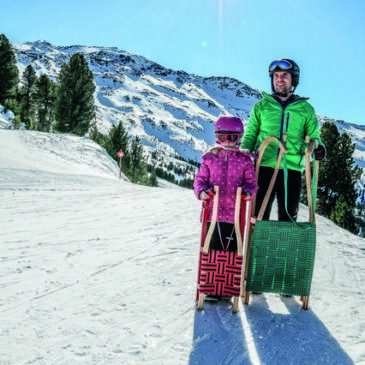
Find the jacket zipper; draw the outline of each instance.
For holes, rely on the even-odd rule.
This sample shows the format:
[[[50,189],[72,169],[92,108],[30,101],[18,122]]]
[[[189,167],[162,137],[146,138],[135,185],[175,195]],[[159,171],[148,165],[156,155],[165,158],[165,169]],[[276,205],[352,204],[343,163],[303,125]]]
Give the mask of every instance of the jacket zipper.
[[[284,138],[283,137],[284,130],[285,116],[285,112],[287,107],[293,103],[289,104],[285,107],[279,104],[281,106],[282,110],[281,120],[280,131],[280,139]],[[286,115],[286,121],[285,132],[289,131],[288,130],[288,127],[290,115],[289,111]]]
[[[285,115],[285,111],[287,106],[291,104],[288,104],[286,107],[282,107],[281,123],[280,128],[280,140],[284,139],[283,138],[284,131]],[[290,113],[287,113],[286,116],[286,126],[285,130],[286,134],[288,132],[288,128]],[[280,152],[280,148],[278,148],[277,157],[279,156]]]
[[[281,118],[280,133],[280,140],[282,140],[283,134],[284,120],[285,114],[285,110],[283,107]]]

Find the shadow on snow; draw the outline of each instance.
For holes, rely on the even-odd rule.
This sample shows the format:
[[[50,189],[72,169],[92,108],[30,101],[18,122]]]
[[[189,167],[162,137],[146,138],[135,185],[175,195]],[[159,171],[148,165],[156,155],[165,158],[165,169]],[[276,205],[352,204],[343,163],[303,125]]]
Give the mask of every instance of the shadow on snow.
[[[189,365],[203,365],[207,364],[211,365],[218,364],[236,365],[241,364],[253,364],[250,360],[247,346],[245,342],[244,333],[241,318],[239,314],[232,314],[231,309],[231,303],[221,303],[214,304],[204,303],[204,309],[201,311],[196,310],[195,313],[193,337],[193,347],[190,356]]]
[[[267,300],[272,294],[252,296],[250,305],[246,306],[240,305],[240,314],[232,314],[230,303],[204,304],[204,310],[195,312],[193,339],[189,365],[221,364],[238,365],[264,364],[271,365],[293,364],[312,365],[318,364],[341,365],[351,365],[355,364],[311,309],[305,311],[301,309],[301,304],[293,298],[280,298],[282,306],[286,309],[287,313],[276,313],[272,311]]]

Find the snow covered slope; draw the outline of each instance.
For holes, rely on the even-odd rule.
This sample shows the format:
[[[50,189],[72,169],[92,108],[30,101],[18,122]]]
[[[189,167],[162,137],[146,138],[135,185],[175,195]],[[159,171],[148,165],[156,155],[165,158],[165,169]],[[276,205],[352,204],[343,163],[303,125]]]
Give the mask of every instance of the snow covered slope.
[[[25,131],[0,130],[0,289],[0,365],[64,365],[83,364],[94,365],[147,364],[151,365],[218,364],[309,364],[365,364],[364,261],[365,241],[337,227],[328,220],[318,216],[318,246],[309,312],[303,311],[297,298],[284,298],[271,294],[255,296],[248,307],[240,304],[240,312],[233,316],[228,304],[206,305],[202,312],[196,311],[194,303],[197,271],[198,246],[200,233],[199,218],[200,204],[189,190],[172,185],[155,188],[136,186],[123,179],[118,181],[118,168],[98,146],[86,139]],[[301,217],[307,217],[306,207],[301,207]]]

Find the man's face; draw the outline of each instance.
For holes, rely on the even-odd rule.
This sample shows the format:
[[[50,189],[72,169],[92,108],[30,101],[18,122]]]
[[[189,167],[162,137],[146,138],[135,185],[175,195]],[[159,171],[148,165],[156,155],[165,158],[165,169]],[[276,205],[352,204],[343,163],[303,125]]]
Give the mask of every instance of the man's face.
[[[286,71],[277,71],[279,72],[274,72],[273,79],[274,87],[277,92],[282,93],[286,93],[291,91],[292,89],[292,80],[291,73]]]

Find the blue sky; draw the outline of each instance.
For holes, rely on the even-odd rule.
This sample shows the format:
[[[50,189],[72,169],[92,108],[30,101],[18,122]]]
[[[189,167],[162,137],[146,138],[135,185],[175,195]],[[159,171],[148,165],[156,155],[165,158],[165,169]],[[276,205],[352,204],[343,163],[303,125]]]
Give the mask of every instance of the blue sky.
[[[358,124],[365,125],[364,103],[365,99],[365,0],[359,0],[136,0],[31,0],[1,1],[0,33],[4,33],[12,43],[21,43],[29,41],[45,40],[56,45],[68,45],[113,46],[145,57],[166,67],[203,76],[230,76],[261,90],[270,90],[270,82],[267,71],[268,65],[272,59],[286,57],[294,59],[301,67],[300,84],[296,90],[299,95],[310,97],[310,101],[320,114]]]

